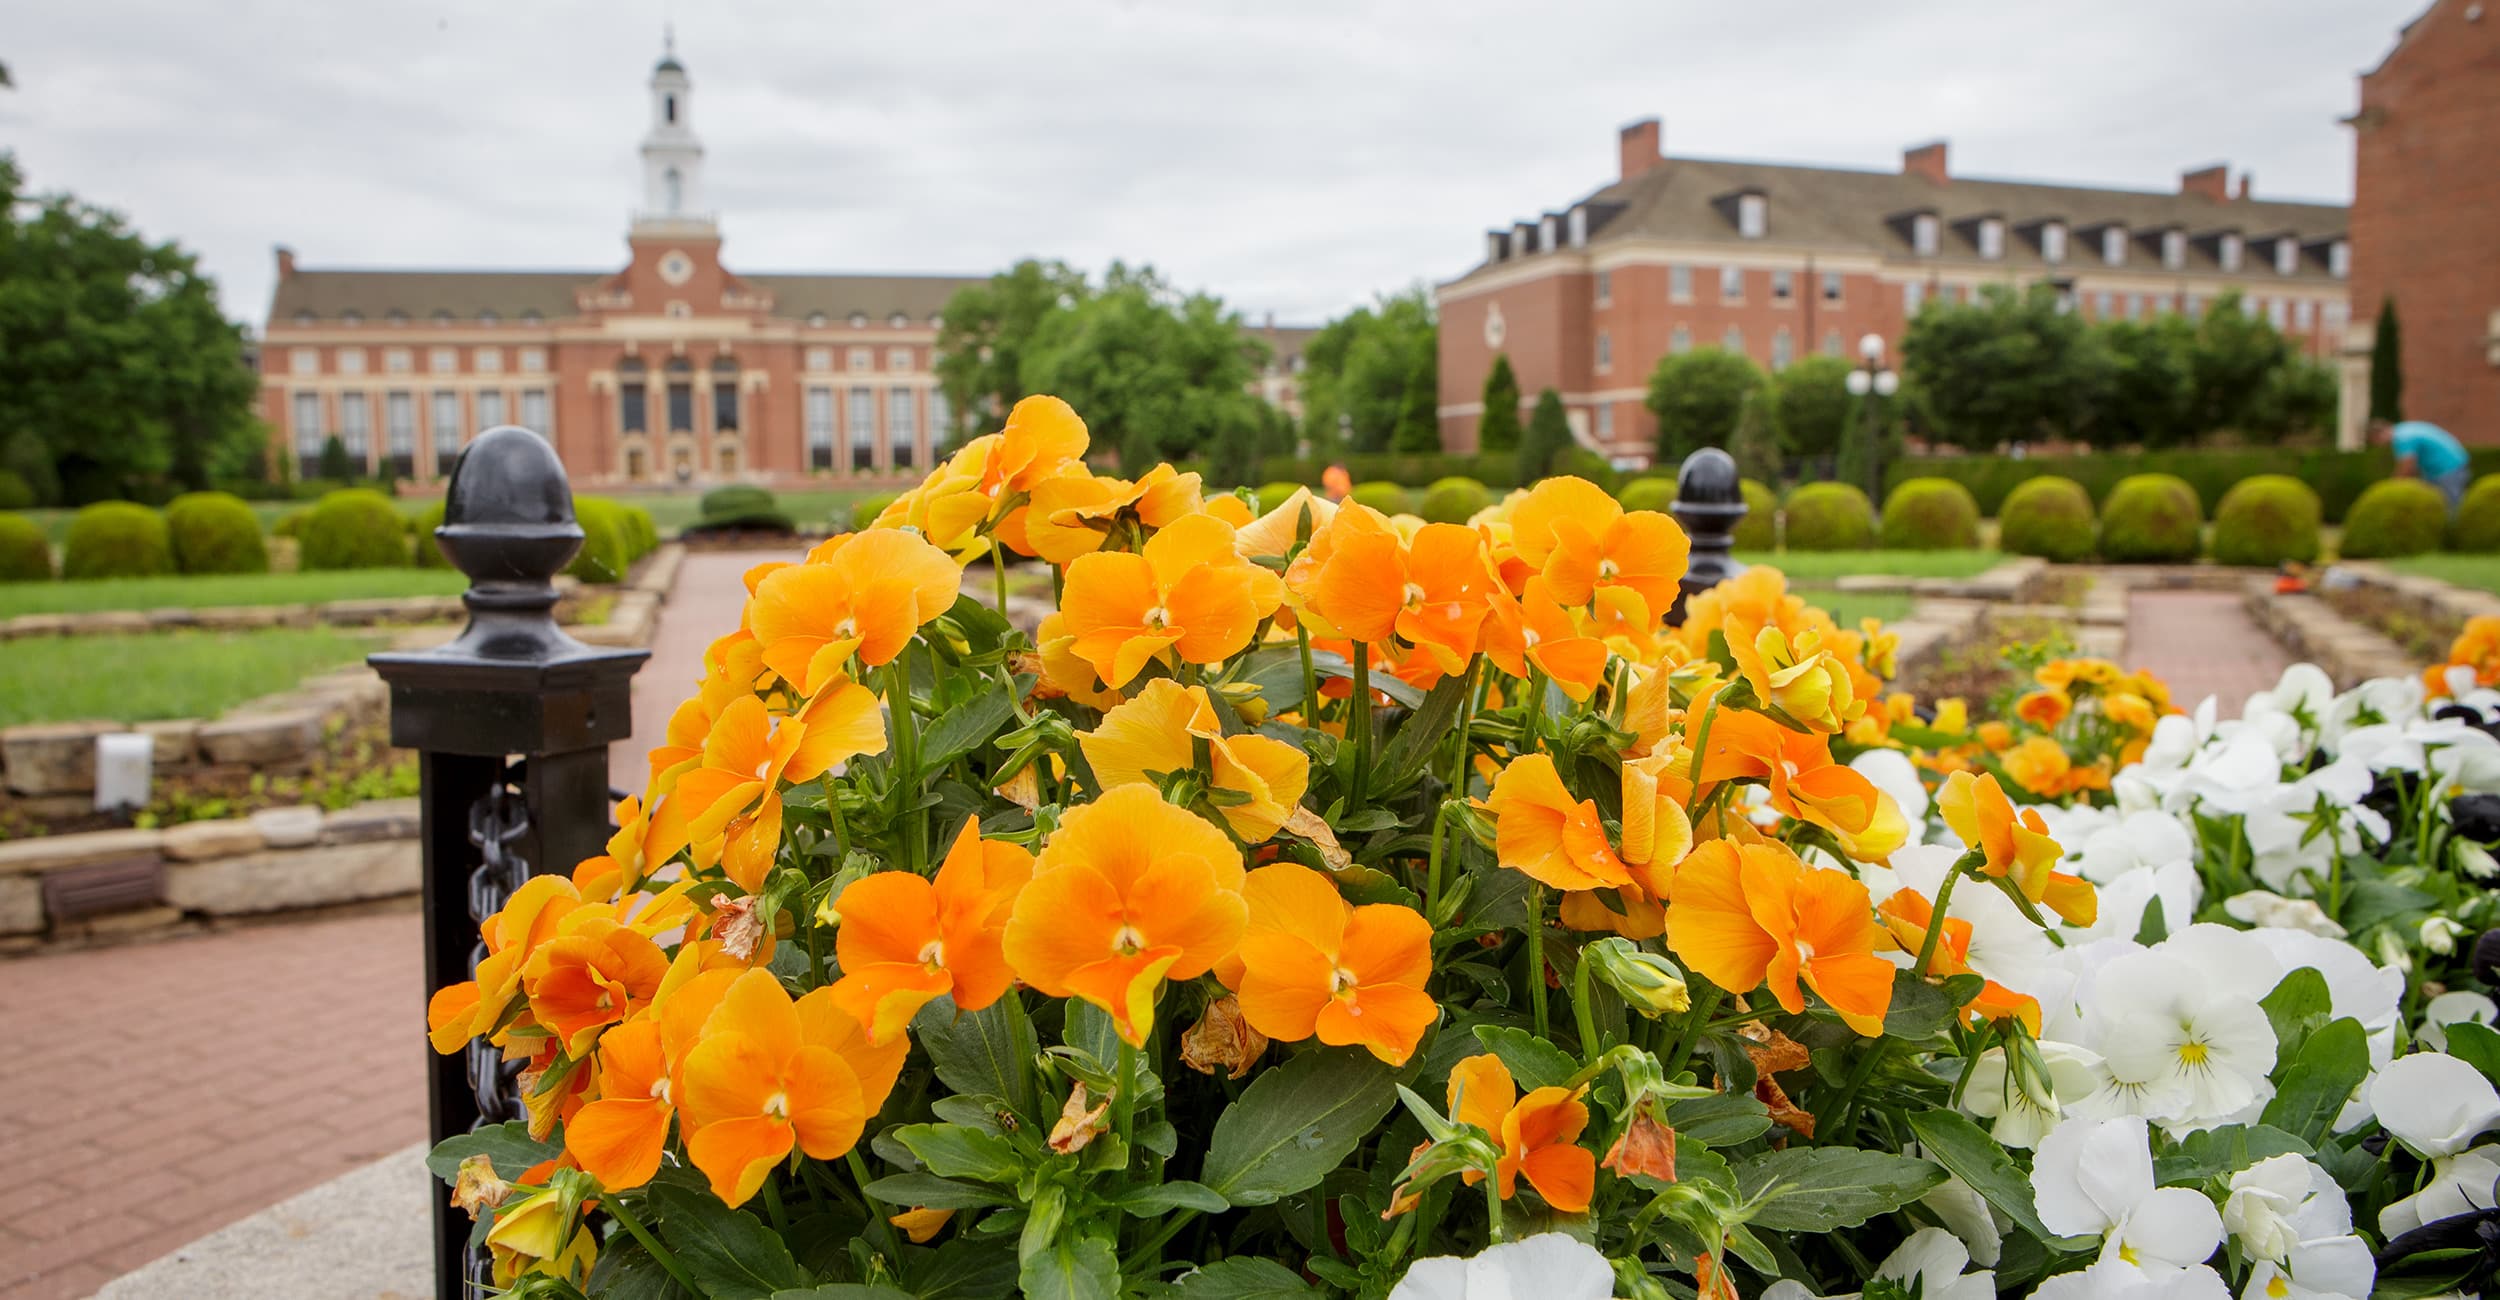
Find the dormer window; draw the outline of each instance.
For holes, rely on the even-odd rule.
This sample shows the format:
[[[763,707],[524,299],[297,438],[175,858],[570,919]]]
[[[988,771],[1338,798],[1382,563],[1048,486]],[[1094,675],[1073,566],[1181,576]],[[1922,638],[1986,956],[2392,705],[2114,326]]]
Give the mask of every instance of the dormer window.
[[[363,318],[360,312],[351,309],[340,313],[339,323],[344,326],[354,327],[363,324]]]
[[[1514,229],[1511,241],[1511,251],[1514,256],[1524,256],[1537,251],[1536,228],[1532,223],[1520,222]]]
[[[1756,192],[1739,195],[1737,206],[1739,234],[1747,239],[1759,239],[1764,237],[1767,231],[1767,197]]]
[[[2114,267],[2123,265],[2126,259],[2127,238],[2125,228],[2113,225],[2104,228],[2101,234],[2102,254],[2105,265]]]
[[[314,325],[317,321],[316,314],[308,310],[300,310],[293,316],[293,323],[299,327],[308,327]]]
[[[2348,278],[2350,269],[2350,247],[2348,241],[2341,239],[2335,239],[2328,247],[2328,265],[2331,275],[2337,278]]]
[[[1497,231],[1487,233],[1485,260],[1489,263],[1505,260],[1507,250],[1505,233]]]
[[[2184,264],[2187,239],[2184,231],[2177,230],[2163,232],[2161,246],[2162,264],[2166,270],[2180,270]]]
[[[1588,230],[1587,213],[1586,208],[1573,208],[1568,215],[1568,242],[1571,247],[1580,248],[1586,246]]]
[[[436,326],[447,326],[453,323],[454,319],[453,315],[447,310],[437,309],[430,317],[431,323]]]
[[[2243,258],[2243,238],[2235,232],[2226,232],[2220,236],[2217,248],[2217,258],[2221,270],[2227,273],[2236,273],[2241,269]]]
[[[1995,260],[2003,258],[2005,226],[2002,220],[1994,217],[1984,219],[1978,224],[1976,241],[1979,253],[1984,259]]]
[[[1560,236],[1558,219],[1548,214],[1539,224],[1539,247],[1546,249],[1560,248]]]
[[[906,313],[898,311],[891,314],[888,323],[891,328],[906,328],[910,322]]]
[[[405,311],[395,308],[386,312],[385,321],[392,326],[404,326],[409,323],[409,318]]]
[[[1914,251],[1919,257],[1934,257],[1938,253],[1940,234],[1940,222],[1938,217],[1931,213],[1919,213],[1912,220],[1912,239]]]
[[[824,328],[829,322],[829,318],[823,311],[811,312],[806,319],[806,324],[812,328]]]
[[[543,315],[534,309],[527,309],[519,317],[520,323],[526,326],[536,326],[543,323]]]
[[[492,309],[479,312],[477,322],[480,326],[491,328],[499,325],[499,316]]]
[[[2039,249],[2044,260],[2053,263],[2060,263],[2065,259],[2067,248],[2067,229],[2063,223],[2053,221],[2042,225],[2039,231]]]
[[[849,326],[854,329],[865,328],[869,323],[867,315],[863,312],[852,312],[848,319]]]
[[[2297,241],[2288,235],[2276,239],[2274,245],[2274,261],[2277,274],[2287,276],[2294,274],[2298,268],[2299,249]]]

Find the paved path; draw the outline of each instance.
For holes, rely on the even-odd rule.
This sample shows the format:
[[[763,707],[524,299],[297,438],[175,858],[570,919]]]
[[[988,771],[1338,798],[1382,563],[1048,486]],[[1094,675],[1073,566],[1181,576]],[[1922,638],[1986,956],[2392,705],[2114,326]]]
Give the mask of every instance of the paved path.
[[[742,575],[754,565],[774,560],[798,561],[803,552],[734,551],[722,552],[689,551],[681,565],[659,617],[651,647],[652,657],[633,680],[634,731],[630,741],[611,747],[611,782],[616,787],[638,794],[648,782],[647,754],[663,737],[669,715],[691,694],[702,675],[703,653],[714,640],[737,629],[747,594]]]
[[[0,1190],[0,1300],[85,1297],[109,1280],[264,1207],[424,1139],[426,1129],[420,917],[412,909],[0,962]]]
[[[2206,695],[2216,695],[2221,717],[2237,717],[2248,695],[2274,686],[2290,660],[2279,644],[2251,620],[2238,593],[2185,590],[2138,590],[2129,595],[2124,667],[2150,670],[2169,684],[2175,705],[2192,711]]]

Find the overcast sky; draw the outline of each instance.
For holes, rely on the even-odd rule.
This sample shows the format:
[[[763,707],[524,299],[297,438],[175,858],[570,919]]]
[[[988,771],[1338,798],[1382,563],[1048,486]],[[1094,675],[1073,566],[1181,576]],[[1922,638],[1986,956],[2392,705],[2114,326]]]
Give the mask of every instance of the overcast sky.
[[[1956,173],[2170,189],[2180,169],[2221,159],[2255,174],[2259,195],[2348,201],[2355,81],[2427,0],[2105,0],[2090,6],[1939,0],[1886,3],[1550,3],[1459,0],[888,0],[878,3],[657,0],[28,0],[0,22],[0,55],[17,87],[0,93],[0,138],[40,190],[68,189],[204,253],[233,317],[263,320],[274,276],[270,246],[291,244],[306,266],[613,268],[620,264],[663,22],[672,15],[733,269],[989,272],[1023,255],[1146,261],[1258,318],[1315,322],[1384,290],[1456,276],[1478,257],[1483,230],[1566,202],[1614,178],[1619,125],[1660,115],[1669,153],[1892,168],[1903,145],[1945,136]]]

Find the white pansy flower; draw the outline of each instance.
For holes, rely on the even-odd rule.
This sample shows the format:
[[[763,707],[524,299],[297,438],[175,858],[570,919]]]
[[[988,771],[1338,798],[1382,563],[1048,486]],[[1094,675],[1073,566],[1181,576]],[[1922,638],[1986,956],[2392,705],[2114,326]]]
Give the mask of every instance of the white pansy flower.
[[[2459,868],[2475,879],[2487,880],[2500,875],[2500,862],[2483,846],[2467,841],[2459,840],[2455,847]]]
[[[2222,1211],[2222,1224],[2250,1258],[2288,1264],[2294,1249],[2305,1242],[2349,1235],[2352,1224],[2349,1204],[2341,1187],[2323,1168],[2297,1153],[2267,1158],[2233,1175]]]
[[[2110,1077],[2100,1057],[2088,1049],[2062,1042],[2042,1041],[2036,1045],[2047,1070],[2045,1078],[2026,1070],[2017,1080],[2007,1051],[1992,1047],[1972,1063],[1962,1105],[1979,1118],[1993,1120],[1990,1132],[2005,1147],[2031,1149],[2061,1121],[2064,1106],[2074,1104],[2106,1087]]]
[[[2359,727],[2389,723],[2406,724],[2420,718],[2426,698],[2424,683],[2414,676],[2373,679],[2338,697],[2329,707],[2321,734],[2321,745],[2331,753],[2342,753],[2344,738]]]
[[[1931,797],[1909,757],[1899,750],[1876,748],[1867,750],[1851,760],[1848,766],[1863,775],[1882,792],[1892,797],[1908,826],[1911,844],[1924,842]]]
[[[2375,1286],[2375,1264],[2368,1244],[2356,1236],[2346,1235],[2305,1243],[2293,1249],[2284,1265],[2262,1259],[2254,1265],[2240,1300],[2366,1300]]]
[[[2500,1019],[2500,1005],[2484,994],[2463,990],[2454,990],[2430,999],[2423,1009],[2423,1017],[2415,1036],[2431,1050],[2444,1052],[2447,1044],[2446,1026],[2467,1022],[2489,1026]]]
[[[1921,1197],[1920,1204],[1934,1212],[1946,1229],[1954,1233],[1964,1244],[1972,1261],[1992,1269],[2001,1259],[2003,1234],[1986,1199],[1957,1175],[1950,1177]]]
[[[2435,915],[2424,919],[2419,930],[2419,940],[2425,949],[2435,954],[2449,955],[2454,953],[2459,939],[2472,933],[2467,927],[2446,916]]]
[[[1900,1284],[1910,1293],[1926,1300],[1993,1300],[1995,1293],[1994,1272],[1984,1270],[1966,1275],[1961,1271],[1971,1260],[1964,1243],[1942,1228],[1926,1227],[1914,1233],[1874,1269],[1873,1276]],[[1763,1290],[1761,1300],[1816,1300],[1816,1294],[1802,1283],[1782,1278]],[[1828,1297],[1823,1300],[1852,1300],[1861,1293],[1854,1292]]]
[[[2184,928],[2196,914],[2203,896],[2204,881],[2191,860],[2183,859],[2149,869],[2130,872],[2097,886],[2098,911],[2092,926],[2061,926],[2061,931],[2070,941],[2106,938],[2132,939],[2142,931],[2149,908],[2160,905],[2165,932]]]
[[[2333,939],[2345,938],[2347,930],[2326,914],[2314,900],[2289,898],[2263,890],[2252,890],[2235,895],[2223,902],[2225,913],[2254,927],[2295,929]]]
[[[2382,1209],[2378,1226],[2383,1237],[2391,1239],[2440,1220],[2500,1205],[2500,1192],[2494,1189],[2500,1182],[2500,1157],[2493,1148],[2479,1148],[2433,1161],[2432,1178],[2415,1194]]]
[[[2280,967],[2269,952],[2246,933],[2214,925],[2195,925],[2181,931],[2154,949],[2118,956],[2100,969],[2082,1000],[2087,1045],[2104,1056],[2113,1085],[2076,1107],[2081,1115],[2142,1115],[2173,1126],[2218,1121],[2270,1096],[2277,1040],[2259,1001],[2279,981]]]
[[[2125,1294],[2150,1285],[2163,1294],[2227,1295],[2227,1288],[2204,1262],[2222,1244],[2223,1223],[2212,1201],[2192,1189],[2155,1187],[2146,1124],[2138,1117],[2109,1119],[2069,1119],[2043,1139],[2036,1154],[2031,1180],[2041,1222],[2059,1235],[2098,1235],[2104,1240],[2098,1262],[2071,1280],[2051,1279],[2037,1294],[2075,1297]]]
[[[1389,1300],[1516,1300],[1532,1296],[1539,1300],[1606,1300],[1614,1294],[1614,1273],[1605,1256],[1591,1245],[1555,1231],[1492,1246],[1472,1257],[1434,1257],[1417,1260],[1389,1293]]]
[[[2424,1052],[2397,1059],[2380,1070],[2369,1085],[2370,1099],[2384,1129],[2418,1155],[2432,1159],[2462,1152],[2482,1134],[2500,1123],[2500,1094],[2475,1066],[2445,1054]]]

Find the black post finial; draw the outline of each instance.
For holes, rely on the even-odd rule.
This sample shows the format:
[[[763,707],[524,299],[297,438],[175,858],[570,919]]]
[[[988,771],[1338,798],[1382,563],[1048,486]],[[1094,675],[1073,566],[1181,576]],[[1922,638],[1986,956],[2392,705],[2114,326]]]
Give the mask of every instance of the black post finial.
[[[1742,573],[1746,566],[1732,558],[1733,532],[1747,513],[1739,468],[1730,454],[1716,447],[1705,447],[1689,455],[1678,472],[1677,495],[1669,510],[1691,540],[1690,560],[1676,602],[1666,618],[1670,626],[1682,625],[1687,598]]]

